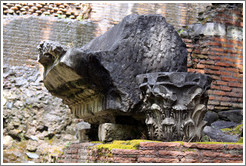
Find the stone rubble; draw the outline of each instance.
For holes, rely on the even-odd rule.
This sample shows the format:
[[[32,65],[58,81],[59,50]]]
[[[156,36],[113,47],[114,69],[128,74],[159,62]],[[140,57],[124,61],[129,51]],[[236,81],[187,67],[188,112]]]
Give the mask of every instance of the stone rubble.
[[[208,111],[205,116],[203,120],[207,121],[207,125],[204,129],[203,132],[204,136],[209,138],[211,140],[209,141],[224,142],[238,142],[240,138],[243,134],[243,130],[239,131],[239,134],[237,134],[230,132],[224,132],[223,129],[229,129],[233,130],[233,129],[237,128],[237,126],[242,124],[243,114],[242,115],[242,110],[224,110],[226,111],[221,111],[217,113],[216,112]]]
[[[44,161],[51,161],[50,158],[54,152],[49,152],[51,155],[44,156],[42,155],[45,150],[63,146],[70,142],[76,141],[75,132],[75,119],[68,108],[68,107],[62,104],[61,100],[50,95],[43,85],[42,81],[42,77],[38,68],[34,68],[19,66],[8,67],[4,65],[3,70],[3,100],[4,98],[3,107],[3,148],[6,162],[26,162],[30,160],[25,159],[26,152],[34,152],[40,156],[40,160],[44,158],[47,159]],[[18,146],[14,149],[19,152],[13,152],[12,148]],[[20,149],[19,145],[24,147]]]

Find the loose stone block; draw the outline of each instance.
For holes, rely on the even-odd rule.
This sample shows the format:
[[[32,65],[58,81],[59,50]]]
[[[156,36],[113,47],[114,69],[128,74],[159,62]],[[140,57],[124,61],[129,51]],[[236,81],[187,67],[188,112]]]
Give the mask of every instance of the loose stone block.
[[[90,129],[91,129],[91,125],[89,123],[85,122],[81,122],[77,124],[76,127],[76,135],[79,140],[80,143],[84,142],[88,142],[89,140],[88,134]]]
[[[109,142],[109,141],[118,140],[125,140],[132,139],[136,138],[139,134],[138,128],[135,126],[125,125],[109,123],[106,123],[99,125],[98,133],[98,137],[100,141]]]

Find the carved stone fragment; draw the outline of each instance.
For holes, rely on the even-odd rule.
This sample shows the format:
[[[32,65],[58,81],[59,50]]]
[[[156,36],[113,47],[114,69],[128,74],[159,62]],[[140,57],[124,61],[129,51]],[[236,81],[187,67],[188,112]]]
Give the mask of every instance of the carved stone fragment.
[[[208,96],[206,92],[210,86],[212,79],[205,75],[196,73],[178,72],[158,72],[156,73],[150,73],[138,75],[137,79],[139,86],[142,91],[142,98],[143,102],[142,107],[142,111],[144,111],[146,115],[146,120],[145,122],[148,128],[148,134],[151,139],[167,141],[198,141],[201,139],[201,135],[202,131],[206,124],[206,123],[203,119],[206,112],[206,107],[208,99]]]
[[[133,14],[124,18],[120,23],[116,25],[104,34],[96,38],[81,48],[67,48],[55,43],[49,41],[41,43],[39,47],[39,62],[45,67],[44,79],[44,83],[47,89],[54,95],[63,99],[63,102],[68,105],[75,114],[79,117],[90,123],[113,122],[112,111],[125,113],[134,111],[140,101],[139,96],[141,93],[135,80],[136,75],[151,72],[165,71],[168,72],[172,71],[183,72],[187,71],[187,53],[185,45],[173,27],[166,22],[165,18],[159,15],[139,15]],[[105,120],[100,117],[96,118],[97,116],[101,116],[102,113]]]
[[[124,18],[120,23],[116,25],[104,34],[96,38],[81,48],[68,48],[57,43],[49,41],[43,42],[39,45],[39,62],[45,67],[44,78],[44,84],[51,94],[63,99],[63,102],[68,105],[74,114],[78,117],[91,124],[91,131],[88,137],[97,135],[99,125],[107,123],[125,125],[140,126],[140,133],[145,133],[147,129],[146,125],[147,123],[150,138],[161,140],[179,140],[182,138],[194,140],[200,138],[199,129],[196,134],[194,130],[202,128],[203,124],[200,124],[200,120],[206,107],[206,103],[207,97],[205,92],[209,82],[208,77],[197,74],[187,74],[187,54],[186,47],[184,43],[173,27],[166,22],[165,18],[159,15],[139,15],[133,14]],[[157,73],[160,72],[175,72],[170,75],[163,75],[153,82],[154,74],[145,74],[148,73]],[[165,82],[166,77],[173,81],[166,85]],[[141,82],[136,82],[136,75]],[[143,82],[147,78],[148,85]],[[153,90],[150,84],[155,85]],[[193,116],[192,111],[197,112]],[[185,122],[180,122],[186,118]],[[202,96],[201,99],[196,96]]]

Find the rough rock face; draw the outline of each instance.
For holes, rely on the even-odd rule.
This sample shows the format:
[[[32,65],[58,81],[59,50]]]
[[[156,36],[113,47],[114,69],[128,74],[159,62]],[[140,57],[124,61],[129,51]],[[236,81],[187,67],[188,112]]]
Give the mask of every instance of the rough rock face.
[[[207,125],[210,126],[211,126],[212,123],[219,119],[219,117],[217,113],[210,111],[209,111],[205,114],[204,119],[206,122],[207,120]]]
[[[34,68],[25,66],[11,66],[4,64],[3,69],[3,111],[3,162],[9,162],[13,163],[18,162],[25,162],[37,160],[36,162],[46,162],[42,158],[49,162],[53,159],[47,154],[57,155],[58,151],[53,151],[63,147],[67,142],[76,141],[75,130],[76,119],[72,116],[68,107],[62,103],[61,99],[52,96],[43,85],[42,80],[43,79],[38,68]],[[41,157],[38,159],[33,159],[27,158],[26,152],[33,152],[33,151]],[[64,139],[71,135],[74,135],[69,139]]]
[[[222,111],[218,113],[219,117],[222,119],[230,121],[237,123],[242,123],[243,119],[243,110],[230,110],[226,111]]]
[[[141,93],[136,82],[136,75],[153,72],[186,72],[187,56],[187,52],[184,44],[181,39],[172,26],[165,21],[165,18],[159,15],[137,15],[133,14],[126,17],[117,25],[101,36],[96,38],[86,45],[79,49],[73,48],[69,49],[50,42],[41,43],[39,48],[40,52],[40,57],[39,61],[45,68],[44,79],[44,83],[47,89],[54,95],[62,98],[64,103],[67,104],[76,115],[91,123],[114,123],[121,119],[116,117],[119,115],[124,116],[130,114],[138,110],[138,105],[140,101],[139,97]],[[131,118],[125,118],[126,121]]]
[[[222,142],[237,142],[239,140],[239,136],[237,135],[235,135],[227,134],[220,130],[220,129],[209,126],[206,126],[203,131],[205,135],[206,134],[211,140],[211,141]]]
[[[61,100],[50,95],[48,91],[42,85],[42,78],[39,71],[37,69],[25,67],[17,67],[4,67],[4,73],[3,98],[7,101],[3,105],[4,112],[3,113],[3,124],[4,130],[3,134],[10,135],[18,140],[20,140],[24,138],[29,139],[33,136],[37,136],[39,140],[40,139],[44,139],[46,137],[51,137],[56,136],[64,130],[72,121],[72,117],[67,106],[61,103]]]

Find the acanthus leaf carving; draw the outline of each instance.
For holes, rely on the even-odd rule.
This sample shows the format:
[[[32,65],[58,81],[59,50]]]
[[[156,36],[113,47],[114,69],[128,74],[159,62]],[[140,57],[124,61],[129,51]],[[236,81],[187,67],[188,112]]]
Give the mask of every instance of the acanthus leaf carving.
[[[144,104],[142,108],[144,108],[143,110],[146,114],[146,124],[148,128],[149,139],[155,139],[165,141],[199,141],[202,135],[202,131],[206,123],[203,119],[206,112],[207,94],[206,90],[210,88],[211,78],[205,75],[195,73],[173,72],[161,72],[157,73],[150,73],[138,75],[137,78],[142,93]],[[140,82],[145,79],[145,82]]]

